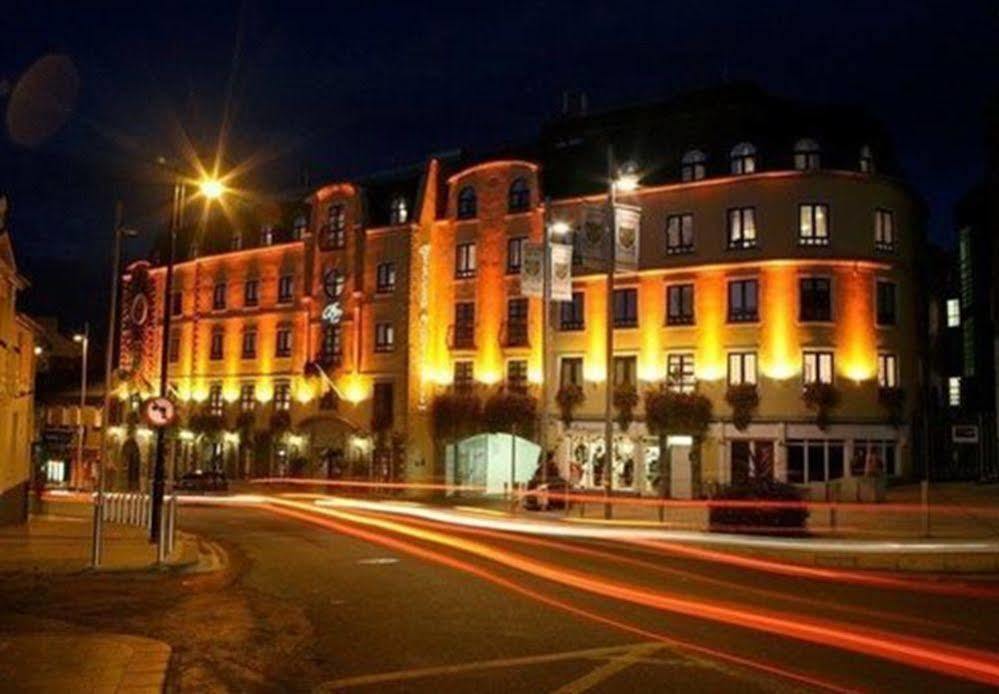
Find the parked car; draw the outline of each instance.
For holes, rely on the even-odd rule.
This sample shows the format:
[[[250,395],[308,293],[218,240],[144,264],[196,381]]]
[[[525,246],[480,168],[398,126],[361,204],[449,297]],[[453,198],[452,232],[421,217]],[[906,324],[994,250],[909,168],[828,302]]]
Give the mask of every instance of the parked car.
[[[178,491],[191,492],[216,493],[226,492],[228,489],[228,484],[224,473],[218,471],[208,470],[196,470],[183,474],[176,482],[175,487]]]

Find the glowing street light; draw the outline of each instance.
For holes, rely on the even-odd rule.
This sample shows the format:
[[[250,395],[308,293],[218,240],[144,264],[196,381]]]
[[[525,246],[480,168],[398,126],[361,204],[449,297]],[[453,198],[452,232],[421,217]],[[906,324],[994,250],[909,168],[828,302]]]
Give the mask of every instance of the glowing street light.
[[[204,197],[210,200],[214,200],[219,198],[225,193],[225,186],[221,181],[215,178],[204,178],[199,184],[200,191]]]

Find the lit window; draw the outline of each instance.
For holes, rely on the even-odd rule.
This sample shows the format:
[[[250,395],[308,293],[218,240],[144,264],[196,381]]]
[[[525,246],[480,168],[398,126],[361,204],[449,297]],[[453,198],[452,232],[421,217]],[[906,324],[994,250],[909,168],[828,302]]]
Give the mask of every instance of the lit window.
[[[396,225],[405,224],[408,220],[408,206],[405,197],[401,196],[397,196],[391,201],[390,218],[391,224]]]
[[[946,305],[947,327],[958,327],[961,323],[961,315],[960,300],[956,298],[952,298],[946,300]]]
[[[526,241],[526,237],[517,237],[508,239],[507,244],[507,259],[506,270],[507,274],[516,274],[521,271],[523,247]]]
[[[243,359],[251,359],[256,358],[257,352],[257,330],[254,328],[247,328],[244,332],[242,338],[242,344],[241,355]]]
[[[506,346],[524,346],[528,345],[528,302],[527,298],[520,297],[508,299],[508,304],[506,330]]]
[[[875,212],[875,246],[876,250],[890,252],[895,250],[895,233],[894,216],[892,211],[878,208]]]
[[[209,414],[214,417],[221,417],[224,413],[224,405],[222,385],[218,383],[210,385],[208,404]]]
[[[323,289],[327,299],[334,300],[338,298],[342,295],[346,280],[346,275],[335,268],[328,268],[324,271],[323,278]]]
[[[210,359],[214,361],[223,359],[224,353],[224,329],[220,327],[217,327],[212,330],[210,341]]]
[[[560,368],[560,386],[566,386],[570,385],[583,386],[583,361],[582,357],[565,357],[561,359]]]
[[[343,249],[346,245],[346,213],[345,206],[340,203],[329,205],[328,212],[327,222],[321,230],[320,241],[320,247],[324,250]]]
[[[794,165],[796,170],[814,170],[820,168],[820,149],[818,143],[811,139],[806,138],[797,141],[794,150]]]
[[[754,248],[757,244],[757,238],[755,220],[755,208],[750,207],[746,208],[736,208],[728,210],[728,249],[739,249]]]
[[[513,391],[522,391],[526,389],[528,381],[528,374],[527,361],[518,359],[516,360],[511,360],[507,362],[507,388]]]
[[[827,322],[831,320],[831,282],[829,278],[817,277],[807,277],[799,279],[799,319],[803,322]]]
[[[457,202],[457,217],[460,219],[470,219],[476,217],[477,213],[477,200],[475,190],[472,186],[465,186],[459,191]]]
[[[948,404],[952,407],[959,407],[961,404],[961,377],[948,377]]]
[[[688,393],[694,391],[696,384],[694,372],[694,355],[691,351],[681,353],[671,353],[667,355],[667,380],[670,389],[680,392]]]
[[[637,315],[637,288],[623,288],[621,289],[615,289],[613,293],[613,317],[614,327],[619,328],[623,328],[636,327],[638,322]]]
[[[753,173],[756,169],[756,148],[750,143],[743,142],[738,144],[732,148],[730,155],[731,173],[736,174],[748,174]]]
[[[894,388],[898,386],[897,358],[895,354],[887,353],[878,354],[878,386],[884,388]]]
[[[457,349],[468,349],[474,347],[475,325],[475,304],[472,302],[459,302],[455,304],[455,321],[453,331],[453,347]]]
[[[261,229],[261,243],[265,246],[269,246],[273,244],[274,240],[274,231],[272,227],[268,226]]]
[[[748,384],[755,385],[757,382],[757,356],[755,352],[734,352],[729,354],[728,359],[728,381],[729,385],[737,385]]]
[[[455,277],[459,279],[465,279],[474,277],[476,273],[476,247],[474,243],[461,243],[456,246],[456,254]]]
[[[276,334],[276,346],[275,355],[282,358],[290,356],[292,351],[292,328],[286,325],[278,327]]]
[[[637,357],[633,356],[622,356],[613,358],[613,382],[614,386],[634,386],[636,382]]]
[[[702,151],[694,149],[687,152],[683,155],[681,162],[681,179],[684,181],[695,181],[705,178],[706,172],[706,156]]]
[[[391,292],[395,289],[396,281],[396,276],[395,265],[391,262],[379,264],[376,269],[376,293],[387,293]]]
[[[231,238],[231,250],[237,251],[242,249],[242,234],[238,232],[234,232]]]
[[[376,323],[375,328],[375,344],[374,351],[379,352],[389,352],[393,350],[394,346],[394,328],[392,323]]]
[[[833,351],[806,351],[803,355],[803,380],[805,384],[817,383],[832,384],[833,380]]]
[[[249,307],[256,307],[259,303],[259,280],[256,279],[246,280],[244,287],[244,306]]]
[[[278,293],[278,303],[288,303],[293,300],[294,288],[294,277],[291,275],[284,275],[279,278]]]
[[[328,323],[324,326],[321,350],[322,355],[325,361],[332,364],[342,353],[341,326],[338,324],[332,324]]]
[[[461,390],[471,388],[474,384],[474,365],[472,360],[459,360],[454,362],[453,379],[455,388]]]
[[[828,214],[828,206],[824,204],[805,204],[799,206],[799,244],[805,246],[825,246],[829,244]]]
[[[759,285],[757,279],[746,279],[744,280],[735,280],[728,283],[728,323],[755,322],[759,320]]]
[[[290,410],[291,404],[291,386],[290,382],[281,380],[275,383],[274,392],[274,409],[277,411],[286,411]]]
[[[583,330],[585,325],[585,296],[583,292],[572,292],[572,301],[564,302],[560,302],[560,330],[567,331]]]
[[[213,291],[213,295],[212,306],[213,310],[224,310],[226,307],[226,283],[215,283]]]
[[[243,412],[251,412],[256,408],[255,389],[255,385],[252,383],[246,383],[241,386],[240,391],[240,410]]]
[[[694,250],[693,214],[668,215],[666,227],[666,254],[671,255],[689,253]]]
[[[527,210],[530,206],[530,198],[531,194],[530,187],[526,179],[522,177],[518,177],[511,184],[508,195],[508,211],[511,213],[521,212]]]
[[[693,325],[695,321],[694,316],[694,285],[692,284],[672,285],[667,286],[667,311],[666,324],[671,326],[676,325]]]
[[[293,222],[293,236],[294,240],[301,240],[304,236],[306,232],[308,224],[307,217],[303,214],[301,214],[296,216]]]
[[[860,150],[859,163],[859,167],[861,172],[870,174],[875,172],[875,166],[874,159],[871,147],[868,145],[863,145]]]
[[[878,326],[888,326],[895,325],[896,321],[896,285],[891,282],[878,280],[876,283],[876,321]]]

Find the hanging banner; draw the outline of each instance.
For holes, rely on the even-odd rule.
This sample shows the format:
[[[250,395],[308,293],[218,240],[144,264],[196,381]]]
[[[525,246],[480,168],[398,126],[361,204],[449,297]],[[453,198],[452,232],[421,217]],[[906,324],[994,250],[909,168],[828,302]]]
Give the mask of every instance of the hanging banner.
[[[584,262],[592,261],[600,263],[607,257],[607,247],[606,242],[608,231],[608,208],[604,205],[586,205],[584,209],[583,223],[580,232],[582,236],[581,243],[581,255]]]
[[[551,278],[550,299],[557,301],[572,301],[572,254],[573,248],[570,244],[552,243],[550,247],[551,261]]]
[[[615,244],[615,266],[618,271],[636,271],[638,267],[641,208],[635,206],[618,204],[615,208],[615,229],[616,233]]]
[[[521,275],[521,295],[543,297],[544,275],[544,250],[542,244],[524,243],[522,252]]]

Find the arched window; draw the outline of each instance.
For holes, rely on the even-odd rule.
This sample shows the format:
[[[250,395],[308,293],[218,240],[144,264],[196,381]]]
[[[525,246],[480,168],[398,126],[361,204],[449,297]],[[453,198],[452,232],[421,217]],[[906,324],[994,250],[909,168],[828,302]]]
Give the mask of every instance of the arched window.
[[[408,205],[405,197],[401,196],[397,196],[391,201],[390,218],[391,224],[398,225],[407,223],[408,219]]]
[[[814,170],[820,168],[820,147],[816,141],[808,138],[804,138],[797,141],[794,148],[794,168],[801,171],[810,170]]]
[[[261,230],[261,244],[265,246],[269,246],[273,244],[274,240],[274,232],[273,227],[269,226],[264,226]]]
[[[293,221],[293,240],[301,240],[305,234],[307,227],[307,217],[303,214],[298,214]]]
[[[861,172],[870,174],[875,172],[875,165],[873,153],[871,147],[865,144],[860,148],[859,167]]]
[[[512,183],[509,189],[508,196],[508,211],[512,213],[526,211],[530,206],[530,202],[531,194],[530,187],[527,181],[524,177],[518,177]]]
[[[695,149],[687,152],[683,155],[681,162],[681,179],[684,181],[691,181],[700,180],[704,178],[706,174],[706,155],[700,150]]]
[[[234,231],[231,238],[231,250],[238,251],[242,249],[242,241],[243,241],[241,232],[237,231]]]
[[[746,142],[742,142],[733,147],[730,154],[731,168],[731,172],[738,175],[743,174],[749,174],[755,172],[756,168],[756,148],[750,143]]]
[[[471,186],[465,186],[459,192],[457,202],[457,217],[460,219],[470,219],[476,217],[477,213],[477,199],[475,189]]]

